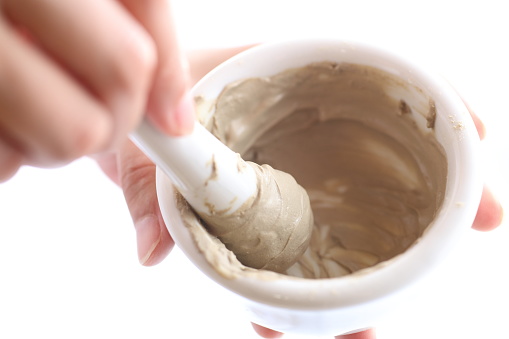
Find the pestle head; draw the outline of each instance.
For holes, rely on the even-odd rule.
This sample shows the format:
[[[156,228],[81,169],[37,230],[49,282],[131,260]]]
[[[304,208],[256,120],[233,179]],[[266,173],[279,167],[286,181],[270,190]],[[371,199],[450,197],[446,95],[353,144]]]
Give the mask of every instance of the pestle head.
[[[212,215],[201,215],[202,219],[207,223],[208,232],[219,238],[236,256],[241,263],[252,268],[283,272],[296,262],[308,247],[313,226],[313,216],[308,195],[304,188],[299,185],[291,175],[274,169],[268,165],[261,165],[251,162],[246,162],[256,173],[258,184],[258,192],[233,214],[219,213]]]

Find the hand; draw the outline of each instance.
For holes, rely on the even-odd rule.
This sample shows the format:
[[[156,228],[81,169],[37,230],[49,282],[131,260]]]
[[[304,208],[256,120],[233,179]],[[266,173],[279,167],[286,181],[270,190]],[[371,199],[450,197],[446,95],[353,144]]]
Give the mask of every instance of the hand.
[[[124,143],[128,132],[137,124],[145,112],[156,126],[167,133],[177,135],[191,132],[194,121],[193,105],[187,93],[189,86],[189,76],[178,47],[170,13],[169,1],[103,0],[74,1],[56,0],[0,0],[0,115],[0,181],[8,179],[24,164],[39,166],[54,166],[71,161],[84,155],[104,152]]]
[[[149,266],[161,262],[171,250],[174,244],[163,221],[156,196],[155,179],[155,165],[128,140],[118,153],[103,154],[94,157],[105,173],[116,183],[122,187],[135,227],[137,235],[138,256],[141,264]],[[217,65],[251,46],[245,46],[221,50],[196,51],[187,55],[190,66],[190,82],[194,84]]]
[[[334,337],[337,339],[376,339],[375,331],[372,329],[359,332],[345,335],[341,335]],[[269,339],[270,338],[281,338],[284,334],[279,332],[274,331],[253,323],[253,328],[261,337]]]
[[[101,157],[98,161],[105,173],[122,186],[136,229],[139,261],[144,265],[154,265],[162,261],[171,250],[174,244],[163,221],[155,193],[155,166],[135,146],[128,142],[124,146],[118,156],[113,155]],[[223,61],[248,47],[240,47],[223,50],[195,52],[188,57],[190,66],[191,82],[194,83],[214,67]],[[486,231],[494,228],[500,224],[502,216],[502,209],[489,190],[485,188],[473,227],[478,230]],[[375,339],[374,329],[361,332],[336,337],[342,339]],[[279,338],[284,334],[253,324],[255,331],[264,338]],[[484,127],[480,120],[472,113],[478,131],[482,139],[485,133]]]

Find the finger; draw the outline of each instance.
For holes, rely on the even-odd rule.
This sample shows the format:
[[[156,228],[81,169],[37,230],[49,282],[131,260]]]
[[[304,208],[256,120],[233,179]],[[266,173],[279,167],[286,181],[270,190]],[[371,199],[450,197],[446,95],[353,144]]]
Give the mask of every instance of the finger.
[[[483,123],[474,112],[470,110],[470,112],[480,138],[482,140],[484,139],[486,135],[486,131],[485,126]]]
[[[483,140],[485,136],[486,132],[485,127],[483,123],[475,113],[471,106],[469,104],[462,96],[457,90],[456,92],[463,102],[467,108],[472,118],[475,125],[477,131],[481,140]],[[451,83],[452,88],[456,90],[456,87],[452,84]]]
[[[259,325],[254,323],[252,323],[253,328],[257,334],[264,338],[270,339],[275,338],[281,338],[284,334],[280,332],[275,331]]]
[[[121,185],[120,180],[118,168],[118,163],[117,154],[113,152],[107,152],[103,153],[97,154],[91,156],[92,159],[94,159],[106,176],[112,181],[119,186]]]
[[[472,227],[477,230],[482,231],[489,231],[494,229],[501,224],[503,217],[503,209],[501,205],[497,200],[489,189],[485,187],[482,194],[480,204]]]
[[[149,0],[145,1],[133,0],[119,0],[145,28],[155,41],[158,58],[156,74],[150,94],[148,106],[148,115],[154,124],[167,133],[173,135],[182,135],[192,132],[195,118],[193,102],[188,94],[189,86],[189,77],[187,65],[178,44],[177,37],[171,14],[171,8],[168,0]]]
[[[23,156],[17,151],[11,147],[5,142],[0,139],[0,183],[5,181],[11,178],[18,170],[22,163]]]
[[[253,44],[251,45],[247,45],[221,49],[211,49],[190,51],[187,53],[187,57],[189,64],[191,84],[193,85],[213,69],[223,62],[239,53],[257,45]]]
[[[369,329],[367,330],[355,333],[337,336],[334,338],[339,339],[376,339],[375,329]]]
[[[502,223],[503,215],[503,209],[501,205],[490,190],[485,186],[481,197],[481,201],[472,227],[479,231],[489,231],[494,229]],[[486,136],[486,130],[485,126],[470,106],[467,101],[463,100],[470,113],[475,125],[481,141]]]
[[[30,67],[31,63],[25,63],[15,59],[12,68],[28,65],[30,77],[23,83],[31,85],[33,93],[37,90],[41,94],[30,101],[34,103],[25,110],[24,120],[31,120],[36,114],[39,120],[46,121],[44,129],[51,132],[61,130],[66,121],[73,120],[79,111],[85,115],[79,122],[94,116],[90,106],[103,115],[102,120],[109,119],[108,130],[102,137],[103,148],[124,138],[127,131],[133,128],[143,114],[156,60],[153,43],[150,37],[122,6],[112,1],[95,0],[83,1],[33,0],[20,1],[14,0],[4,0],[3,5],[4,13],[14,25],[24,27],[43,49],[29,52],[33,59],[38,58],[38,68]],[[55,78],[59,78],[62,86],[72,87],[75,93],[72,97],[65,96],[70,90],[62,93],[50,83]],[[55,138],[48,131],[44,136],[50,140]],[[79,93],[81,97],[81,102],[72,101]],[[47,101],[53,102],[59,101],[64,103],[50,105]],[[89,102],[83,109],[80,105],[84,101]],[[44,115],[36,108],[42,106]],[[40,68],[51,69],[41,73]],[[21,91],[24,97],[32,97]],[[47,73],[52,76],[48,80]]]
[[[8,132],[11,146],[27,156],[32,162],[42,164],[73,159],[89,152],[99,150],[108,136],[108,126],[110,122],[103,107],[86,94],[69,78],[59,71],[57,67],[36,50],[20,39],[2,20],[0,14],[0,46],[10,46],[3,49],[0,56],[0,130],[3,134]]]
[[[480,138],[482,140],[485,138],[486,132],[485,126],[481,120],[475,113],[471,107],[466,100],[462,99],[467,108],[472,118]]]
[[[147,266],[155,265],[162,261],[168,254],[174,246],[174,242],[169,234],[162,218],[158,203],[156,194],[155,173],[155,165],[130,142],[128,140],[119,154],[119,160],[120,180],[124,195],[134,223],[137,239],[138,255],[140,263]]]

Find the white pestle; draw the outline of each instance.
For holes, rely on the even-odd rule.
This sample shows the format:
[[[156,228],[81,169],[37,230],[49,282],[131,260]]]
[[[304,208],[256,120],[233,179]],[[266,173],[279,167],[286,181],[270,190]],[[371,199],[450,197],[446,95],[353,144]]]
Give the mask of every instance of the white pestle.
[[[130,138],[165,172],[176,188],[207,224],[207,229],[221,240],[236,256],[238,260],[246,266],[282,272],[290,267],[304,252],[309,244],[313,220],[309,199],[306,192],[291,175],[274,169],[267,165],[248,164],[238,155],[221,142],[200,124],[195,122],[194,130],[189,136],[173,137],[165,135],[144,120]]]
[[[198,214],[213,215],[218,212],[228,215],[238,210],[246,201],[257,193],[257,179],[253,169],[242,160],[239,154],[234,152],[221,142],[200,124],[196,122],[192,133],[186,136],[174,137],[165,135],[150,124],[147,120],[143,120],[136,130],[131,135],[131,139],[170,179],[177,189],[195,210]]]

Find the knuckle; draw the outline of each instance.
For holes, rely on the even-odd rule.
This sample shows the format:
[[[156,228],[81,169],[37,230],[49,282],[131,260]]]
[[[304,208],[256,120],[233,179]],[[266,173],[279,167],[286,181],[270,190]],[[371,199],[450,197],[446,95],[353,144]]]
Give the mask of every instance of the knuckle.
[[[155,46],[153,41],[147,34],[140,32],[124,39],[120,43],[120,48],[117,49],[118,56],[114,64],[113,69],[114,74],[113,78],[119,83],[119,86],[132,95],[134,95],[141,90],[148,90],[150,80],[156,68],[157,62],[157,55]]]
[[[86,128],[79,131],[79,132],[72,136],[69,151],[71,158],[76,158],[101,151],[107,147],[103,139],[95,129],[91,128]]]
[[[46,145],[46,156],[43,155],[43,159],[46,158],[51,163],[67,163],[83,156],[100,152],[106,150],[109,145],[109,138],[106,138],[101,128],[91,128],[91,126],[84,125],[69,130],[69,133],[56,137]]]

